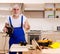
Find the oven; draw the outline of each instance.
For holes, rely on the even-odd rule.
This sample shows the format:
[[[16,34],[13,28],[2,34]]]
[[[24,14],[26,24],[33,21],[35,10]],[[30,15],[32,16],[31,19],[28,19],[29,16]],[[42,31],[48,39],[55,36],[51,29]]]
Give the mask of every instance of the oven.
[[[28,33],[28,43],[31,44],[32,44],[32,40],[35,39],[36,41],[40,39],[41,39],[41,30],[30,30]]]

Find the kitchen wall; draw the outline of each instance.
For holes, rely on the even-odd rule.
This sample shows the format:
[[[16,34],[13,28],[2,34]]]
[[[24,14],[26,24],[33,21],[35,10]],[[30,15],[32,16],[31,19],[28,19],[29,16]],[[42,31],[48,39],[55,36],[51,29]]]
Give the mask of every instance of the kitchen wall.
[[[60,18],[28,18],[29,23],[31,28],[29,29],[32,30],[51,30],[56,31],[57,30],[57,26],[60,26]],[[6,18],[0,18],[0,30],[1,32],[4,26],[4,24],[6,20]]]
[[[0,32],[4,31],[3,30],[4,25],[7,18],[3,17],[0,17]]]
[[[51,30],[56,31],[57,30],[57,26],[60,26],[60,17],[59,19],[55,18],[47,18],[43,19],[45,18],[38,19],[40,18],[36,18],[32,19],[34,18],[30,18],[28,19],[31,27],[30,29],[33,30]]]

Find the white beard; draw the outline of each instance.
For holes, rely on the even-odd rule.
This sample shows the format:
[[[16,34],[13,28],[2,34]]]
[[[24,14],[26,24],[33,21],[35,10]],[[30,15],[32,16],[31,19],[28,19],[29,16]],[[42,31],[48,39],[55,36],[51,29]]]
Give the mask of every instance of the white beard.
[[[19,14],[14,14],[15,16],[19,16]]]

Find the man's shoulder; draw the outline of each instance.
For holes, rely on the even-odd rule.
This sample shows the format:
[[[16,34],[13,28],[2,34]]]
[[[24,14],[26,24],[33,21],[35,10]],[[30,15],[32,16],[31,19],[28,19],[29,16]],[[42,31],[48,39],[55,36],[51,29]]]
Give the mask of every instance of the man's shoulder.
[[[26,16],[24,14],[21,14],[19,15],[24,17],[22,18],[26,18]]]
[[[20,14],[20,16],[24,16],[24,14]]]

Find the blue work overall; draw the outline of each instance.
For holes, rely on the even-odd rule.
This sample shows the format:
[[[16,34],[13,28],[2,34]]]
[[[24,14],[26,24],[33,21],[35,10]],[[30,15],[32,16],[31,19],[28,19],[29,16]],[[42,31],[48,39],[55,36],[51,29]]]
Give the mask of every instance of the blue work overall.
[[[23,28],[23,16],[21,16],[21,27],[13,27],[13,32],[10,36],[9,45],[9,50],[11,46],[13,44],[19,44],[21,42],[26,42],[25,37],[24,31]],[[11,26],[12,24],[11,17],[9,15],[9,20]],[[16,52],[9,52],[9,54],[16,54]],[[18,53],[21,54],[22,54],[22,52]],[[16,23],[17,23],[17,22],[16,21]]]

